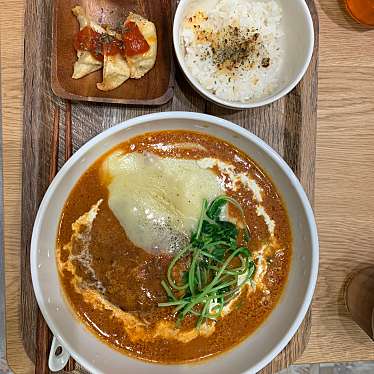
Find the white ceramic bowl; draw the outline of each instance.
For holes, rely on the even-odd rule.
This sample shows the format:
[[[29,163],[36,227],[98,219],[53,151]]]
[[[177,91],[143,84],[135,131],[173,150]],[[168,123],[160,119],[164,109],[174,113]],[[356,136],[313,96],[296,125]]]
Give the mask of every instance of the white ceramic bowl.
[[[284,35],[282,39],[283,46],[285,50],[285,57],[281,68],[280,75],[282,82],[276,91],[271,95],[256,101],[247,103],[227,101],[219,98],[203,87],[192,75],[186,65],[184,58],[185,52],[182,40],[180,34],[182,23],[186,16],[191,14],[197,8],[201,8],[201,4],[209,0],[181,0],[179,4],[174,18],[173,37],[173,43],[178,61],[184,73],[191,84],[202,96],[222,106],[231,108],[244,109],[252,108],[262,106],[273,102],[288,94],[299,82],[302,78],[307,70],[313,53],[314,41],[314,30],[312,18],[305,0],[277,0],[283,10],[282,27],[284,31]]]
[[[287,344],[300,326],[311,302],[317,278],[319,253],[317,232],[313,213],[305,193],[295,175],[279,155],[260,139],[246,130],[228,121],[203,114],[184,112],[165,112],[138,117],[113,127],[96,136],[75,153],[59,172],[47,191],[41,204],[36,219],[31,242],[31,267],[33,286],[38,303],[44,317],[53,333],[64,349],[64,353],[57,358],[52,354],[50,362],[51,368],[57,369],[65,363],[69,352],[80,364],[93,373],[138,373],[169,374],[193,372],[197,374],[240,373],[255,373],[269,363]],[[70,307],[65,300],[59,281],[55,257],[55,244],[60,214],[71,190],[80,177],[97,158],[116,145],[144,132],[161,130],[176,129],[194,130],[220,137],[240,148],[259,164],[271,177],[284,200],[290,217],[293,235],[293,254],[288,282],[280,302],[263,325],[244,342],[230,351],[212,359],[189,365],[162,365],[148,363],[131,358],[108,347],[87,330],[75,317]]]

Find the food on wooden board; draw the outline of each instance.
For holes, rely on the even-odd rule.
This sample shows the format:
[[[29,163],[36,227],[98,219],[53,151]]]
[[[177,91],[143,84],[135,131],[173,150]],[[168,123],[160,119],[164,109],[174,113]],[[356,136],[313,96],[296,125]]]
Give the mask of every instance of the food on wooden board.
[[[112,28],[108,25],[102,26],[88,16],[81,6],[75,6],[72,10],[73,14],[76,16],[80,26],[80,31],[75,35],[74,44],[77,54],[78,59],[74,65],[74,70],[72,78],[79,79],[84,77],[89,74],[98,70],[103,69],[103,78],[102,82],[97,83],[97,88],[102,91],[110,91],[121,86],[128,78],[140,79],[152,69],[155,64],[157,56],[157,34],[155,25],[143,17],[134,13],[130,13],[123,24],[116,28]]]

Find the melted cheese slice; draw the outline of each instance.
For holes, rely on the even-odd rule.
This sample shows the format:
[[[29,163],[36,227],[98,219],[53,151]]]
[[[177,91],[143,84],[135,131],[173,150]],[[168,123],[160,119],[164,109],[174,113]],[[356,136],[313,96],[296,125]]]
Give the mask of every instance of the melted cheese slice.
[[[189,160],[170,158],[162,158],[150,153],[145,154],[133,153],[124,155],[119,150],[109,156],[103,163],[101,176],[109,191],[108,205],[121,224],[130,240],[136,245],[152,253],[166,252],[173,253],[188,243],[191,232],[197,223],[201,210],[202,203],[204,198],[210,200],[222,193],[221,184],[217,176],[210,170],[200,168],[195,160]]]
[[[156,28],[154,24],[139,15],[132,13],[130,13],[125,23],[129,21],[135,22],[148,44],[150,48],[146,53],[141,54],[133,56],[127,56],[126,58],[130,68],[130,73],[131,78],[139,79],[152,69],[155,64],[157,55],[157,37]]]

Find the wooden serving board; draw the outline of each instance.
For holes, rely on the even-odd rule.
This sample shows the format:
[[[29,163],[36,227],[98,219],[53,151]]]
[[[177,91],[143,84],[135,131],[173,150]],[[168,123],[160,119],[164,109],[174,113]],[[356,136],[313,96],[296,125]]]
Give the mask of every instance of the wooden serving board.
[[[148,105],[159,105],[167,103],[173,95],[174,75],[172,39],[172,9],[171,5],[174,0],[119,0],[53,0],[53,20],[52,39],[53,43],[52,58],[52,73],[51,82],[53,92],[60,97],[73,100],[125,104]],[[141,79],[130,79],[116,89],[104,92],[97,89],[96,84],[102,80],[102,70],[94,72],[79,80],[72,79],[73,66],[77,58],[73,45],[74,35],[79,29],[77,20],[70,9],[78,5],[82,6],[90,17],[102,24],[117,25],[123,23],[131,11],[141,15],[155,23],[158,38],[164,48],[158,48],[158,55],[154,68]]]
[[[315,5],[313,0],[307,0],[314,21],[316,41],[312,60],[309,69],[300,84],[286,97],[270,105],[260,108],[243,111],[224,109],[208,102],[191,89],[180,70],[176,70],[175,86],[173,99],[165,105],[157,107],[127,106],[92,103],[73,103],[72,115],[73,121],[73,147],[75,151],[93,137],[102,131],[122,121],[147,113],[166,111],[181,110],[207,113],[228,119],[246,128],[264,140],[283,156],[299,178],[312,202],[314,194],[315,149],[317,112],[317,79],[318,57],[318,18]],[[25,25],[24,115],[23,154],[22,238],[21,279],[21,327],[24,345],[29,356],[34,362],[37,353],[36,336],[36,324],[37,306],[32,287],[29,258],[29,247],[33,224],[39,204],[48,186],[48,179],[50,160],[50,147],[54,105],[60,106],[63,114],[64,102],[51,92],[51,72],[52,0],[30,0],[26,2]],[[263,372],[267,374],[274,373],[288,366],[302,354],[308,341],[311,327],[311,312],[310,310],[295,336],[283,351]],[[59,161],[61,166],[64,160],[63,147],[60,147]],[[60,144],[64,146],[64,133],[60,130]],[[61,115],[61,130],[64,119]]]

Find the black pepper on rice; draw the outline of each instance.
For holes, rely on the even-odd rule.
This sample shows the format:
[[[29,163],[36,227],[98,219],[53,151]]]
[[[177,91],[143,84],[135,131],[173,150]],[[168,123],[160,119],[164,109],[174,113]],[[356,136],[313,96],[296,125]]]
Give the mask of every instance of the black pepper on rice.
[[[227,25],[217,32],[202,30],[197,31],[195,26],[195,32],[197,32],[197,39],[202,42],[210,42],[211,48],[202,55],[202,60],[211,57],[214,64],[219,70],[223,70],[235,73],[235,70],[240,68],[249,69],[256,67],[269,68],[271,61],[265,47],[261,36],[257,29],[230,25]]]

